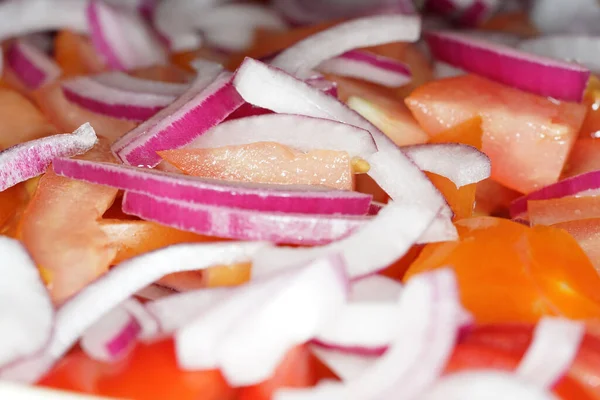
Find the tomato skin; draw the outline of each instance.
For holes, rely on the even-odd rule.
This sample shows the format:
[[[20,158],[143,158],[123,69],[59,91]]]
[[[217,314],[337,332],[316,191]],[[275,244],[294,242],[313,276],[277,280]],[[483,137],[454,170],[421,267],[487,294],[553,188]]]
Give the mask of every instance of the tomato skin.
[[[182,371],[177,367],[173,341],[169,339],[150,344],[140,344],[124,359],[114,364],[109,364],[95,361],[86,356],[81,350],[76,350],[67,356],[46,376],[40,381],[38,385],[90,394],[137,400],[163,400],[167,399],[190,400],[232,400],[236,398],[236,390],[229,387],[220,372],[215,370],[203,371]]]
[[[278,367],[273,377],[264,382],[241,389],[237,400],[269,400],[277,389],[284,388],[298,388],[314,386],[318,380],[316,372],[317,363],[307,346],[298,346],[288,351],[282,363]]]

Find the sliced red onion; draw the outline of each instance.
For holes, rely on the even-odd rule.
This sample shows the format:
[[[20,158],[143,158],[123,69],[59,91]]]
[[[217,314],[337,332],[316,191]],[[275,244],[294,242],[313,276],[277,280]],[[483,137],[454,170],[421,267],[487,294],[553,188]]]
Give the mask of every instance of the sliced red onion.
[[[0,375],[2,371],[2,367],[31,355],[40,350],[50,338],[53,326],[54,308],[36,266],[21,243],[5,236],[0,236],[0,253],[3,257],[0,269],[4,283],[0,288],[0,302],[3,306],[0,312],[0,318],[2,329],[2,341],[0,345]]]
[[[103,55],[107,62],[113,69],[126,70],[159,64],[165,64],[167,60],[166,52],[160,42],[143,19],[138,13],[116,8],[97,0],[90,0],[87,10],[87,14],[91,35],[92,42],[99,53]]]
[[[369,217],[304,214],[278,213],[263,212],[191,203],[161,198],[140,193],[126,192],[123,201],[123,211],[128,214],[175,228],[204,235],[243,240],[262,240],[278,243],[310,245],[324,244],[347,236],[367,222]]]
[[[135,293],[135,297],[146,300],[158,300],[178,293],[171,289],[160,286],[156,284],[152,284]]]
[[[92,148],[97,142],[96,134],[90,124],[86,123],[70,134],[58,134],[30,141],[16,145],[0,152],[0,192],[19,183],[44,173],[55,157],[70,157],[84,153]]]
[[[189,90],[168,106],[115,142],[112,147],[113,151],[124,163],[135,166],[154,167],[162,160],[156,151],[178,148],[184,146],[214,126],[218,124],[244,103],[230,82],[231,78],[230,73],[222,72],[206,87],[207,76],[199,77]]]
[[[512,218],[518,217],[527,212],[527,202],[530,200],[544,200],[571,196],[584,195],[588,192],[596,192],[600,187],[600,171],[592,171],[569,178],[563,180],[550,185],[530,193],[515,200],[511,203],[509,211]]]
[[[504,400],[508,399],[531,400],[558,400],[552,393],[532,384],[523,381],[511,373],[496,371],[466,371],[449,375],[440,379],[429,389],[420,395],[419,400],[477,400],[481,399],[490,400]]]
[[[55,62],[43,52],[23,39],[19,39],[12,43],[6,52],[6,63],[15,73],[19,79],[29,89],[34,90],[56,80],[61,74],[61,70]]]
[[[374,302],[396,302],[399,298],[403,288],[401,283],[393,279],[380,275],[373,275],[352,282],[351,288],[350,299],[351,302],[365,302],[369,303]]]
[[[230,242],[223,243],[181,244],[146,253],[140,256],[123,262],[89,285],[62,305],[58,311],[54,323],[54,331],[49,343],[42,352],[0,371],[0,378],[26,382],[33,382],[39,379],[79,338],[85,331],[109,311],[141,289],[170,273],[199,270],[218,265],[225,265],[249,261],[253,255],[268,244],[253,242]]]
[[[310,77],[312,70],[325,61],[354,49],[401,41],[408,42],[414,42],[418,40],[420,35],[420,17],[414,16],[394,14],[360,18],[346,22],[310,36],[283,51],[272,60],[271,64],[276,67],[302,78]]]
[[[374,54],[369,52],[352,50],[320,63],[316,69],[325,73],[348,77],[356,78],[371,82],[388,87],[399,87],[409,83],[412,79],[411,71],[407,65],[394,59]]]
[[[458,23],[463,26],[476,27],[490,17],[499,7],[503,0],[474,0],[470,6],[462,11],[458,19]]]
[[[595,72],[600,72],[600,37],[594,36],[558,35],[556,36],[545,36],[527,40],[520,42],[518,46],[521,50],[541,56],[577,63],[585,66]]]
[[[293,268],[302,263],[321,257],[326,254],[340,254],[344,257],[348,270],[348,275],[352,278],[364,277],[382,270],[401,257],[414,245],[425,232],[437,214],[426,209],[390,203],[376,216],[351,235],[338,241],[325,246],[308,248],[289,248],[279,247],[270,249],[258,254],[254,261],[252,272],[253,278],[264,276],[283,269]]]
[[[0,27],[0,39],[4,40],[8,38],[20,36],[31,33],[56,30],[61,29],[69,29],[79,32],[88,32],[88,24],[86,18],[86,12],[87,2],[80,0],[56,0],[52,1],[44,0],[8,0],[0,2],[0,17],[3,22]]]
[[[370,215],[377,215],[386,205],[387,204],[375,201],[372,201],[371,203],[367,214]]]
[[[464,34],[445,31],[427,32],[426,39],[431,51],[435,58],[455,66],[522,90],[544,96],[549,96],[561,100],[581,102],[591,72],[587,69],[574,64],[529,54],[509,47],[474,38]],[[514,74],[518,70],[520,74]]]
[[[124,303],[114,308],[104,315],[91,326],[85,330],[80,341],[80,345],[87,355],[96,360],[107,362],[113,362],[122,358],[132,349],[136,342],[142,331],[142,327],[138,321],[127,309]],[[124,302],[138,302],[132,299],[129,299]]]
[[[495,31],[473,30],[464,30],[460,33],[468,35],[476,39],[479,39],[503,45],[511,47],[515,47],[524,40],[519,35],[503,32]]]
[[[309,214],[333,214],[366,215],[370,202],[370,196],[358,192],[331,190],[322,188],[299,186],[242,183],[215,180],[109,163],[63,158],[58,158],[53,162],[54,171],[60,175],[93,183],[105,185],[125,190],[181,201],[214,206],[229,207],[259,211],[290,212]]]
[[[531,20],[537,28],[544,33],[566,33],[589,34],[595,35],[600,34],[600,26],[597,24],[600,19],[600,9],[597,0],[571,0],[567,2],[560,0],[533,0],[529,14]]]
[[[377,148],[371,134],[366,130],[350,125],[327,119],[306,117],[307,116],[284,114],[266,114],[256,116],[232,120],[219,124],[189,144],[185,148],[212,148],[226,146],[237,146],[260,142],[276,142],[305,152],[316,149],[323,149],[341,151],[346,151],[352,157],[361,157],[365,158],[377,152]]]
[[[399,330],[399,326],[402,322],[397,312],[397,306],[393,303],[359,303],[345,304],[319,331],[313,339],[313,343],[317,346],[352,354],[363,355],[379,355],[383,354]]]
[[[489,177],[491,173],[491,163],[489,158],[482,152],[471,146],[460,144],[428,144],[424,145],[414,145],[401,148],[407,156],[417,165],[423,170],[437,174],[448,178],[459,188],[465,185],[479,182]]]
[[[377,355],[360,355],[346,352],[342,352],[338,350],[328,349],[318,346],[311,346],[311,351],[317,358],[343,381],[350,381],[358,378],[376,362],[379,356]]]
[[[462,308],[459,301],[457,284],[452,269],[442,269],[434,272],[417,275],[408,282],[395,311],[400,322],[394,340],[387,351],[359,376],[342,384],[321,386],[312,389],[282,390],[276,394],[275,399],[292,399],[296,398],[319,399],[377,398],[382,399],[411,399],[416,397],[434,381],[441,374],[452,351],[460,329],[460,316]],[[300,392],[294,396],[293,391]]]
[[[336,99],[283,72],[248,57],[239,68],[234,78],[233,83],[239,93],[248,103],[277,112],[303,115],[334,120],[368,130],[372,134],[379,151],[366,159],[370,165],[369,175],[396,201],[411,204],[416,204],[427,207],[437,212],[442,208],[441,216],[431,228],[437,232],[442,240],[453,240],[457,237],[455,228],[450,221],[451,212],[443,197],[426,177],[402,152],[387,136],[358,114]]]
[[[149,94],[171,96],[180,96],[189,88],[189,84],[164,82],[145,79],[135,77],[120,71],[112,71],[89,76],[89,78],[109,87],[125,91],[145,94]]]
[[[517,374],[524,379],[540,387],[549,388],[554,386],[570,368],[579,350],[581,341],[585,333],[585,325],[581,322],[558,318],[546,317],[540,320],[535,329],[532,342],[516,370]]]
[[[151,117],[159,111],[173,102],[177,96],[146,93],[140,93],[112,87],[103,84],[89,77],[76,77],[63,81],[61,84],[64,95],[70,101],[78,105],[95,113],[101,114],[116,118],[134,121],[144,121]]]
[[[258,27],[272,31],[282,31],[287,29],[287,24],[275,11],[268,7],[259,4],[245,3],[236,4],[223,4],[216,7],[208,8],[203,12],[196,15],[190,28],[200,30],[209,44],[220,49],[233,52],[242,51],[249,47],[252,43],[254,32]]]
[[[176,345],[179,364],[186,369],[200,369],[220,367],[229,384],[235,387],[249,385],[260,382],[272,376],[277,366],[289,349],[310,339],[346,300],[348,285],[341,257],[331,256],[315,261],[287,275],[284,280],[275,278],[276,284],[264,285],[259,296],[250,291],[242,289],[179,331],[176,336]]]
[[[306,80],[305,82],[314,87],[335,98],[339,97],[338,96],[338,91],[336,83],[328,80],[321,76],[316,76],[318,77],[313,77]]]

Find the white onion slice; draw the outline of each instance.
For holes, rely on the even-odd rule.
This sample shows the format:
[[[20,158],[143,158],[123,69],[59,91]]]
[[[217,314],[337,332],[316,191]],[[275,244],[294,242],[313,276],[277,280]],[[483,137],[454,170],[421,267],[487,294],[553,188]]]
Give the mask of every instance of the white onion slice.
[[[360,157],[365,158],[378,151],[370,132],[360,128],[327,119],[287,114],[266,114],[227,121],[216,126],[189,144],[185,148],[212,148],[226,146],[236,146],[259,142],[276,142],[305,152],[316,149],[324,149],[348,152],[351,157]]]
[[[488,371],[466,371],[447,376],[442,378],[418,398],[422,400],[504,400],[508,399],[531,400],[558,400],[552,393],[527,382],[521,380],[513,374],[504,372]]]
[[[408,282],[396,309],[400,322],[394,341],[386,352],[361,375],[342,384],[318,386],[312,389],[282,390],[276,394],[275,399],[406,399],[413,399],[429,386],[442,372],[454,346],[460,326],[460,316],[462,308],[458,298],[458,289],[453,271],[449,269],[441,269],[436,271],[415,276]]]
[[[379,151],[367,159],[370,165],[369,174],[395,201],[427,207],[437,212],[442,208],[441,217],[431,228],[438,234],[436,238],[443,240],[454,240],[457,236],[456,231],[450,221],[451,212],[443,197],[426,177],[402,152],[393,142],[378,129],[358,114],[336,99],[279,70],[252,59],[247,58],[239,68],[234,78],[233,83],[239,93],[248,103],[280,113],[290,113],[334,120],[368,130],[372,134]]]
[[[79,0],[56,0],[52,1],[44,0],[9,0],[0,2],[0,18],[3,22],[0,27],[0,40],[32,33],[62,29],[69,29],[79,32],[87,33],[88,29],[88,25],[86,15],[87,1]]]
[[[585,332],[585,325],[581,322],[558,318],[546,317],[539,321],[534,332],[532,342],[516,370],[517,374],[524,379],[540,387],[551,388],[569,369],[579,350],[580,344]]]
[[[112,147],[116,155],[127,165],[154,167],[162,160],[156,151],[178,148],[184,146],[214,126],[218,124],[244,103],[230,83],[231,77],[230,73],[224,72],[215,77],[217,71],[215,66],[214,75],[210,74],[200,75],[188,90],[175,101],[116,141]]]
[[[392,302],[388,303],[367,303],[359,302],[344,305],[318,332],[313,339],[314,345],[351,354],[364,355],[380,355],[384,353],[388,346],[394,339],[402,322],[397,311],[397,305]]]
[[[264,289],[258,299],[252,296],[243,302],[244,290],[232,295],[243,298],[235,301],[238,318],[230,319],[228,314],[221,319],[214,315],[219,312],[219,307],[212,309],[213,320],[207,320],[206,315],[200,317],[192,324],[184,328],[177,336],[178,357],[185,357],[186,362],[179,358],[181,364],[188,368],[207,368],[205,352],[198,348],[197,343],[202,342],[202,349],[212,344],[217,364],[230,384],[234,386],[244,386],[260,382],[271,376],[289,349],[310,339],[324,322],[328,320],[346,300],[348,284],[342,259],[336,256],[330,256],[315,261],[287,275],[285,280],[275,278],[278,284]],[[208,332],[216,341],[207,341],[204,332]],[[212,336],[216,333],[213,327],[217,327],[220,334],[216,337]],[[195,364],[196,359],[205,360]]]
[[[519,43],[518,48],[525,51],[541,56],[553,58],[576,63],[583,65],[596,72],[600,72],[600,36],[557,35],[555,36],[544,36],[523,41]]]
[[[49,343],[42,352],[0,371],[0,378],[25,382],[33,382],[40,378],[59,359],[63,356],[87,329],[113,308],[140,290],[167,274],[178,272],[199,270],[218,265],[248,262],[255,253],[269,244],[257,242],[231,242],[227,243],[193,244],[180,244],[147,253],[124,262],[115,267],[64,303],[58,311],[54,323],[54,331]]]
[[[304,262],[318,258],[325,254],[338,253],[344,257],[350,277],[355,278],[372,274],[386,267],[404,255],[418,240],[435,218],[436,213],[425,209],[391,203],[369,222],[365,224],[353,234],[345,238],[324,246],[308,248],[287,248],[281,247],[271,248],[258,254],[255,259],[252,270],[253,278],[267,275],[280,270],[294,267]]]
[[[419,40],[421,25],[419,16],[393,14],[360,18],[342,23],[324,31],[317,33],[291,46],[276,56],[270,64],[298,77],[305,78],[309,77],[312,73],[311,71],[324,61],[354,49],[401,41],[412,42]]]
[[[36,266],[21,243],[16,240],[0,235],[0,252],[3,258],[0,268],[3,282],[0,286],[0,324],[1,328],[0,357],[0,376],[3,367],[12,362],[17,361],[33,354],[42,348],[47,342],[50,337],[53,326],[54,308]]]
[[[249,47],[252,43],[254,33],[257,28],[261,28],[273,31],[282,31],[287,29],[287,23],[273,10],[260,4],[244,3],[236,4],[223,4],[217,7],[210,8],[203,12],[198,14],[189,28],[200,30],[203,34],[206,41],[213,46],[223,50],[232,52],[241,51]]]
[[[150,336],[154,336],[158,330],[158,322],[152,318],[152,315],[148,313],[140,303],[133,299],[128,299],[121,304],[117,306],[104,315],[91,326],[85,330],[80,341],[80,345],[87,355],[96,360],[107,362],[114,362],[124,357],[133,347],[139,337]]]
[[[392,87],[399,87],[408,84],[412,79],[411,71],[407,65],[394,59],[363,51],[350,51],[331,59],[321,62],[317,68],[320,72],[342,76],[356,78],[375,83],[383,86]]]
[[[328,349],[314,345],[311,347],[311,351],[317,358],[343,381],[350,381],[358,378],[376,362],[379,356],[375,355],[361,355],[344,352],[338,350]]]
[[[377,274],[353,281],[351,286],[350,301],[364,303],[396,302],[402,293],[403,287],[401,283],[393,279]]]
[[[29,89],[34,90],[56,80],[62,74],[61,70],[55,62],[47,55],[24,39],[18,39],[10,45],[6,52],[6,65],[10,67],[15,73],[23,84]]]
[[[562,0],[533,0],[529,14],[531,20],[538,29],[544,33],[567,33],[590,34],[595,35],[600,34],[600,26],[597,24],[600,19],[600,7],[597,0],[570,0],[566,2]]]
[[[97,0],[91,0],[86,11],[90,29],[92,42],[99,53],[103,55],[106,61],[113,69],[126,70],[160,64],[167,64],[167,55],[159,40],[153,33],[150,28],[138,13],[116,8]]]
[[[456,143],[454,144],[437,144],[415,145],[401,148],[407,156],[417,165],[423,170],[437,174],[448,178],[459,188],[465,185],[479,182],[489,177],[491,173],[491,163],[489,158],[482,152],[471,146]]]
[[[55,157],[69,157],[84,153],[92,148],[97,142],[96,134],[90,124],[86,123],[70,134],[58,134],[30,141],[16,145],[0,152],[0,192],[19,183],[44,173]]]

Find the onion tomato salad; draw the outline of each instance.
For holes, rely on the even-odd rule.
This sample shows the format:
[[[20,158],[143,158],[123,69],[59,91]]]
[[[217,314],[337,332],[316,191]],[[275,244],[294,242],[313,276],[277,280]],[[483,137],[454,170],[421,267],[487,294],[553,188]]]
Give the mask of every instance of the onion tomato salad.
[[[600,400],[600,51],[600,4],[595,0],[374,0],[366,1],[8,0],[0,2],[0,273],[0,382],[107,398],[240,400],[535,399]]]

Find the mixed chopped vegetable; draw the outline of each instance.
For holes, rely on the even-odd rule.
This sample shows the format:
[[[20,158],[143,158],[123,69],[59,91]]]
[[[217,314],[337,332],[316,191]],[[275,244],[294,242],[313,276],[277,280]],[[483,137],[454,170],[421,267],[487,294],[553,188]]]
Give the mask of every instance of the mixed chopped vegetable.
[[[239,400],[520,399],[599,400],[600,392],[600,4],[595,0],[351,0],[198,1],[194,0],[6,0],[0,3],[0,39],[3,43],[0,88],[0,272],[0,380],[114,398]]]

